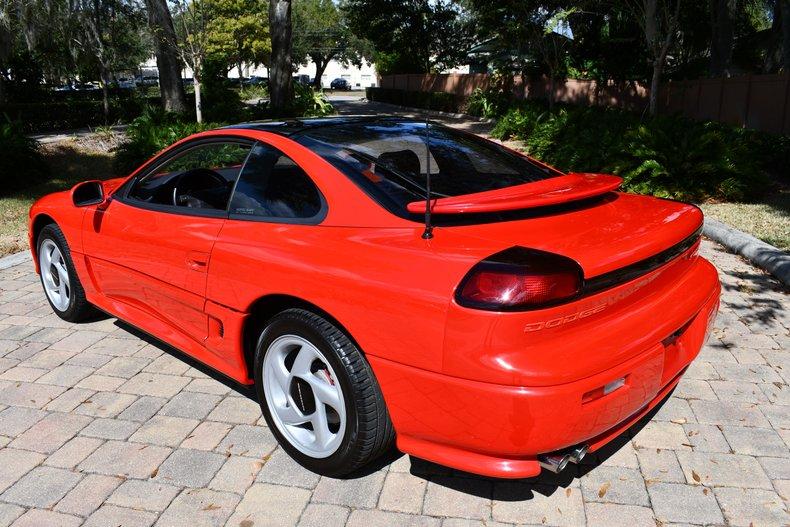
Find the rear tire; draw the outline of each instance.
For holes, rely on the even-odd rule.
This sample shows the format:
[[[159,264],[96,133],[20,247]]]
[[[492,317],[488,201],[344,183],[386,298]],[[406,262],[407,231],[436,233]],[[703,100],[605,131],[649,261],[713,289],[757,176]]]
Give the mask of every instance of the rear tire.
[[[273,433],[286,452],[305,468],[322,475],[335,477],[344,476],[369,463],[390,449],[394,439],[394,430],[380,389],[369,364],[354,343],[336,326],[314,313],[301,309],[289,309],[268,320],[257,342],[254,364],[255,387],[265,419]]]
[[[90,317],[96,314],[95,310],[85,297],[85,293],[75,269],[67,242],[61,230],[55,223],[44,226],[38,237],[36,246],[40,271],[40,278],[47,300],[55,313],[61,318],[70,322],[76,322]]]

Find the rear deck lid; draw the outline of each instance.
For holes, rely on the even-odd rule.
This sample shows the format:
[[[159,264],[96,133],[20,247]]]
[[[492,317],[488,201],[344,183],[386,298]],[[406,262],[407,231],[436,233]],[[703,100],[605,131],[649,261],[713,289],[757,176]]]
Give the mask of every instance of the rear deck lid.
[[[599,200],[588,201],[583,205],[565,210],[548,207],[544,209],[535,208],[535,214],[523,219],[448,226],[436,234],[437,238],[458,235],[477,238],[481,242],[487,242],[490,253],[516,246],[556,253],[573,259],[581,265],[586,279],[603,275],[652,258],[686,240],[700,229],[703,217],[700,209],[690,204],[650,197],[610,191]],[[455,239],[455,243],[469,244],[470,240]]]

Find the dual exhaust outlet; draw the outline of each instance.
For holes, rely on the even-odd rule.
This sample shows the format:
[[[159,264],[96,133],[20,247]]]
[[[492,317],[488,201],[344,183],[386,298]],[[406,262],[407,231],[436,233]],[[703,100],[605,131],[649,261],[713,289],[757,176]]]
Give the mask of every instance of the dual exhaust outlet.
[[[573,447],[568,450],[538,455],[538,462],[541,467],[554,473],[558,473],[565,469],[569,463],[579,464],[589,451],[589,445],[584,444]]]

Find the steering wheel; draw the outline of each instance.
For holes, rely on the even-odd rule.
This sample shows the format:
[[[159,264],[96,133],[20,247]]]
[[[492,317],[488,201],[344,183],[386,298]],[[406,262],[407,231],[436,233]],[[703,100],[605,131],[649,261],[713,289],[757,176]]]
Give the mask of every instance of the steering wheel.
[[[227,189],[227,182],[223,177],[211,169],[203,168],[197,168],[182,173],[175,179],[173,190],[173,204],[176,206],[183,206],[197,208],[217,208],[216,206],[190,194],[190,192],[204,190],[223,189]]]

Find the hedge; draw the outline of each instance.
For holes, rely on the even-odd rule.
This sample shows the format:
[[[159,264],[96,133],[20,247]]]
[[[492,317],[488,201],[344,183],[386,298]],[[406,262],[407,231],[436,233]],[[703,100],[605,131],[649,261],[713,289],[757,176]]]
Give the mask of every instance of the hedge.
[[[368,100],[373,101],[418,108],[449,112],[457,112],[462,101],[463,100],[451,94],[442,92],[425,92],[375,87],[368,87],[366,90],[366,96]]]
[[[122,122],[128,122],[140,115],[146,106],[160,106],[160,97],[125,97],[110,99],[110,109],[109,118],[105,121],[102,100],[79,99],[56,101],[13,103],[8,103],[0,106],[0,117],[4,116],[9,120],[17,123],[26,133],[36,133],[97,126]],[[194,99],[188,96],[188,103],[190,107],[194,106]]]
[[[624,177],[623,188],[628,191],[690,201],[720,200],[735,201],[756,198],[772,189],[772,179],[787,177],[787,162],[790,157],[790,138],[738,128],[714,122],[697,122],[678,116],[647,117],[618,109],[597,107],[559,106],[551,113],[543,102],[528,101],[514,104],[501,116],[491,134],[496,138],[521,140],[527,153],[564,171],[611,173]]]

